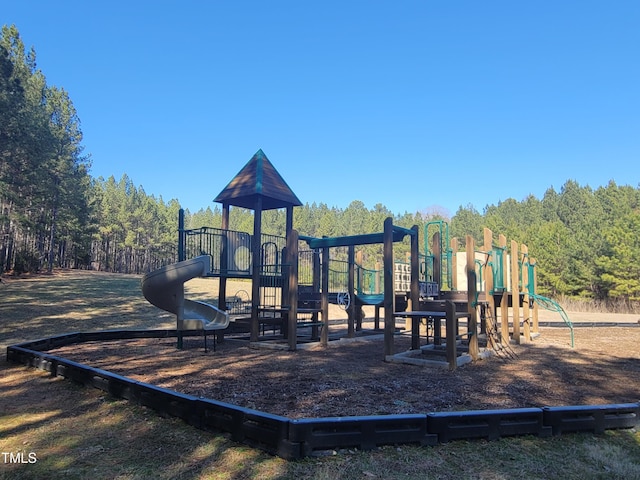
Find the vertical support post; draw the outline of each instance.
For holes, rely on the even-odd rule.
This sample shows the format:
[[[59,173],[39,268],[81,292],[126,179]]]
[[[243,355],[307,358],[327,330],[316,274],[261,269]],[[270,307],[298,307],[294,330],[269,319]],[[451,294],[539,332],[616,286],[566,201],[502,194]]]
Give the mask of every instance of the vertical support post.
[[[224,232],[221,239],[220,258],[220,271],[218,297],[218,308],[224,311],[227,310],[226,298],[227,294],[227,283],[228,261],[229,254],[228,249],[228,238],[227,233],[229,221],[229,204],[223,201],[223,206],[221,224],[221,228]],[[215,347],[215,342],[222,343],[224,340],[224,334],[222,330],[218,330],[215,335],[214,339],[214,349]],[[205,332],[205,348],[206,346],[206,330]],[[213,252],[211,252],[212,258],[213,263]]]
[[[355,288],[358,293],[362,292],[363,288],[363,271],[362,267],[363,263],[363,250],[358,250],[355,254],[355,264],[361,268],[357,268],[355,276]]]
[[[477,297],[477,281],[475,267],[475,243],[474,238],[470,235],[466,235],[466,267],[468,288],[467,297],[467,301],[469,317],[467,323],[467,329],[469,348],[469,353],[473,360],[477,360],[479,353],[477,330],[477,307],[476,303]],[[447,338],[447,343],[449,342],[449,338]]]
[[[416,311],[420,309],[419,302],[420,297],[419,284],[419,227],[415,224],[411,229],[413,233],[410,239],[410,295],[411,311]],[[419,342],[420,328],[420,320],[416,317],[412,324],[412,349],[416,350],[420,348]]]
[[[441,236],[439,231],[434,233],[432,240],[433,264],[433,273],[434,281],[437,282],[439,291],[443,290],[442,273],[442,245]]]
[[[494,342],[495,324],[495,303],[493,295],[494,283],[493,269],[489,261],[486,263],[484,276],[485,284],[485,296],[487,303],[487,309],[489,313],[486,317],[485,321],[486,323],[485,331],[487,332],[487,344],[489,348],[495,348]],[[484,228],[483,237],[483,249],[488,256],[489,260],[496,260],[491,258],[493,247],[493,234],[491,230],[487,228]]]
[[[513,333],[513,339],[517,345],[521,343],[520,332],[520,295],[519,278],[520,280],[518,260],[519,262],[519,247],[517,241],[511,240],[511,293]]]
[[[532,272],[532,285],[530,285],[531,290],[534,295],[537,293],[537,276],[536,259],[532,257],[530,260]],[[539,308],[537,302],[533,301],[533,329],[533,334],[539,334]]]
[[[250,342],[257,342],[259,334],[259,313],[258,311],[260,299],[260,277],[262,265],[261,264],[261,228],[262,206],[262,197],[258,196],[254,213],[254,230],[252,238],[252,306],[250,330]]]
[[[457,320],[456,317],[456,308],[454,302],[447,300],[445,304],[446,326],[445,325],[446,335],[446,357],[450,370],[455,370],[457,367],[457,350],[456,327]]]
[[[289,235],[293,229],[293,213],[294,211],[292,206],[288,206],[286,209],[286,218],[285,233],[288,238]]]
[[[291,259],[289,252],[288,243],[287,242],[281,252],[281,262],[280,269],[281,281],[280,302],[280,306],[284,307],[288,307],[290,299],[289,298],[289,271]],[[281,313],[283,325],[283,333],[285,338],[288,338],[288,310],[284,309]],[[275,299],[275,293],[277,289],[274,283],[268,286],[273,290],[273,298]],[[262,279],[263,285],[263,295],[265,295],[265,287],[264,282],[269,280]],[[288,241],[290,234],[285,239]]]
[[[528,282],[529,284],[528,267],[528,249],[527,245],[523,244],[521,246],[522,257],[521,270],[521,294],[523,301],[523,342],[526,343],[531,340],[531,320],[530,316]]]
[[[507,240],[505,235],[501,234],[499,236],[499,247],[503,249],[502,262],[499,268],[501,268],[503,280],[503,288],[500,305],[501,331],[501,341],[504,345],[509,343],[509,315],[507,279],[508,265],[506,252]]]
[[[394,337],[395,331],[394,300],[394,272],[393,249],[393,218],[387,217],[384,222],[383,239],[383,272],[384,294],[384,354],[385,358],[394,354]]]
[[[458,278],[457,271],[458,273],[457,263],[458,241],[457,237],[453,237],[450,241],[450,246],[452,253],[452,271],[451,275],[452,281],[452,287],[453,291],[457,291],[458,287]]]
[[[320,250],[315,248],[312,252],[312,289],[314,296],[318,294],[321,290],[321,273],[320,269],[321,264],[320,257]],[[312,340],[319,340],[319,336],[318,333],[319,329],[317,324],[319,319],[319,315],[317,311],[314,311],[311,315],[312,322],[317,325],[312,325]]]
[[[381,271],[381,266],[380,262],[376,262],[375,267],[375,293],[380,295],[381,291],[381,277],[380,279]],[[380,305],[376,305],[374,308],[374,329],[379,331],[380,327]]]
[[[289,263],[288,272],[288,297],[289,310],[288,313],[288,342],[290,351],[295,351],[297,347],[297,317],[298,295],[298,242],[299,236],[296,230],[292,229],[287,239],[288,265]]]
[[[348,316],[348,338],[353,338],[355,335],[354,323],[355,315],[355,290],[354,286],[355,264],[355,245],[348,245],[348,285],[347,289],[351,300],[347,310]]]
[[[178,214],[178,261],[182,261],[186,260],[185,246],[184,215],[184,211],[181,207]]]
[[[363,280],[364,282],[363,273],[363,250],[357,250],[355,258],[355,264],[359,267],[356,271],[356,286],[355,288],[356,294],[363,293],[363,287],[364,289]],[[355,304],[354,309],[354,316],[356,323],[356,331],[362,331],[362,320],[363,322],[362,308]],[[352,300],[355,300],[355,297],[352,297]]]
[[[222,237],[220,256],[220,265],[221,273],[219,279],[219,284],[218,307],[222,310],[226,310],[227,273],[228,269],[228,239],[226,230],[228,230],[229,220],[229,204],[224,201],[223,205],[221,227],[225,232]]]
[[[321,267],[322,265],[321,286],[321,301],[322,317],[324,324],[324,326],[321,331],[321,344],[326,347],[328,344],[329,316],[328,314],[329,310],[328,305],[329,279],[329,247],[322,247],[322,260]]]

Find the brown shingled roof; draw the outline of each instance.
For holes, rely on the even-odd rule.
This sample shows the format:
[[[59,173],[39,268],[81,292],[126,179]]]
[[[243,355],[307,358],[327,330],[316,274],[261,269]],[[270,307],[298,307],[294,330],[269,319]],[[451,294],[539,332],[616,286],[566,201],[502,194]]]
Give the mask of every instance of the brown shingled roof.
[[[260,149],[217,196],[213,201],[255,210],[258,198],[262,196],[262,210],[283,208],[291,206],[301,206],[302,204],[266,156]]]

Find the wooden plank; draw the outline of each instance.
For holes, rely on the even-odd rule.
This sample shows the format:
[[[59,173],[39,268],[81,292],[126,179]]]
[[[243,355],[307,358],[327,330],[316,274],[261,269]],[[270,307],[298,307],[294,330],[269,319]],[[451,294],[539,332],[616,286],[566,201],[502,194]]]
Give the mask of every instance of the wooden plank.
[[[399,312],[394,312],[394,317],[411,318],[425,318],[429,317],[436,318],[446,318],[448,312],[444,311],[433,311],[417,310],[419,311]],[[457,319],[462,318],[468,318],[471,314],[468,312],[460,312],[456,311],[452,316]]]

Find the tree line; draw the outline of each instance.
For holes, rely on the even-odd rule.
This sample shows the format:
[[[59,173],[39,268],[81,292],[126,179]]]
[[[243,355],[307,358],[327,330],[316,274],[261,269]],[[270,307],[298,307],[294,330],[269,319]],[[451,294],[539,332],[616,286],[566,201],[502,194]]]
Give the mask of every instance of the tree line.
[[[498,244],[498,235],[503,234],[510,240],[526,244],[537,263],[539,292],[554,297],[564,296],[630,302],[640,301],[640,187],[620,186],[613,181],[595,190],[569,179],[558,192],[550,186],[541,200],[531,195],[521,201],[510,199],[485,207],[481,213],[473,205],[461,206],[450,219],[438,213],[420,212],[412,214],[395,215],[380,203],[370,210],[360,201],[353,201],[346,209],[332,208],[323,203],[306,205],[295,210],[294,226],[301,234],[315,237],[352,235],[381,232],[385,217],[392,216],[395,224],[407,228],[415,224],[419,226],[421,251],[424,251],[424,227],[429,221],[442,220],[448,221],[450,237],[457,237],[462,252],[466,235],[471,235],[480,246],[483,242],[483,230],[486,226],[494,232],[494,245]],[[190,227],[219,226],[221,221],[220,207],[202,209],[187,216]],[[231,228],[252,232],[253,218],[251,210],[231,209]],[[277,234],[283,231],[284,211],[263,213],[264,232]],[[382,257],[381,246],[363,247],[365,266],[371,269]],[[406,242],[395,246],[394,251],[401,260],[410,250]]]
[[[148,194],[128,177],[93,178],[90,174],[90,156],[84,153],[79,118],[68,93],[63,89],[47,85],[45,76],[36,66],[35,51],[26,49],[15,26],[4,26],[0,40],[0,272],[50,271],[54,267],[91,269],[128,273],[142,273],[177,259],[177,220],[180,203],[177,199],[166,200]],[[620,186],[612,182],[595,190],[569,180],[557,191],[550,187],[541,199],[531,196],[521,201],[511,199],[485,207],[481,213],[472,205],[463,206],[449,219],[437,211],[395,214],[379,203],[369,210],[361,201],[354,201],[346,208],[331,207],[324,203],[311,203],[295,209],[294,226],[301,234],[315,237],[352,235],[380,232],[385,218],[392,215],[395,224],[408,228],[418,224],[421,234],[427,221],[442,219],[450,222],[450,235],[463,240],[469,233],[481,244],[483,226],[526,245],[537,260],[540,291],[551,296],[568,296],[636,302],[640,299],[640,190],[638,186]],[[221,227],[221,208],[214,206],[186,213],[186,228]],[[264,233],[283,235],[285,220],[284,210],[264,211],[262,221]],[[230,229],[249,232],[253,230],[253,212],[242,208],[231,208]],[[363,249],[365,266],[372,268],[382,257],[381,246],[368,246]],[[405,242],[394,249],[401,258],[409,251],[409,245]]]
[[[510,238],[527,245],[538,261],[539,283],[543,292],[554,297],[563,296],[591,298],[601,300],[611,299],[627,302],[640,301],[640,189],[629,185],[619,186],[613,181],[594,190],[588,186],[582,186],[572,179],[563,185],[559,192],[550,187],[540,200],[532,195],[519,202],[511,199],[486,207],[482,214],[470,206],[459,209],[452,220],[452,229],[458,234],[465,232],[472,233],[476,239],[480,239],[482,227],[487,227]]]
[[[0,273],[10,271],[17,273],[52,269],[57,266],[68,268],[94,268],[102,270],[138,273],[175,257],[174,222],[179,206],[176,200],[167,203],[146,194],[141,187],[136,188],[126,176],[116,182],[114,178],[96,180],[90,176],[90,157],[84,153],[79,117],[65,89],[48,85],[45,76],[36,66],[36,50],[26,48],[15,26],[3,26],[0,38]]]

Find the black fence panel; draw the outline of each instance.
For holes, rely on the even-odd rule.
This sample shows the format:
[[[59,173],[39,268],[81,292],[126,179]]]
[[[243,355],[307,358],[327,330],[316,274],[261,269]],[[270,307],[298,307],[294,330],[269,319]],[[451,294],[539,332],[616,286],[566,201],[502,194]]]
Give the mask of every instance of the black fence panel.
[[[444,443],[452,440],[476,438],[483,438],[494,440],[504,436],[527,435],[535,435],[543,437],[552,435],[551,428],[544,425],[543,420],[543,411],[539,408],[515,408],[517,409],[447,412],[431,413],[427,415],[428,431],[437,435],[439,442]]]
[[[437,436],[427,434],[427,416],[420,414],[405,415],[335,417],[308,419],[291,420],[289,437],[290,441],[302,443],[302,456],[311,455],[314,451],[341,448],[356,448],[364,450],[370,450],[382,445],[405,443],[413,443],[423,445],[433,445],[437,443]]]
[[[198,399],[197,408],[201,422],[200,427],[230,432],[233,440],[250,444],[279,455],[285,458],[299,458],[299,448],[289,444],[288,437],[289,419],[287,418],[237,406],[232,404],[209,399]]]
[[[608,429],[633,428],[640,423],[640,405],[636,403],[620,404],[574,406],[544,407],[544,422],[552,427],[554,436],[566,432],[588,431],[596,433],[602,433]]]

